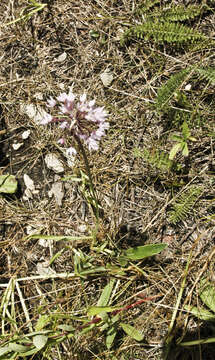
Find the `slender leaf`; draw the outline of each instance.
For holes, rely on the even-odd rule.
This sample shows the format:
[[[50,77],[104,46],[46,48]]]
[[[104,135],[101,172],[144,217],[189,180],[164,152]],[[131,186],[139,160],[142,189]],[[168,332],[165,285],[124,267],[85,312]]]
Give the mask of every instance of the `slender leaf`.
[[[19,344],[11,342],[8,346],[10,351],[12,350],[13,351],[18,353],[22,353],[27,351],[28,349],[29,351],[29,347],[21,345],[22,344]]]
[[[90,307],[87,311],[88,315],[91,316],[97,315],[103,312],[108,313],[119,309],[119,307],[103,306],[94,306]]]
[[[107,349],[110,349],[114,341],[115,337],[117,333],[117,332],[114,326],[113,326],[107,331],[106,340],[106,345]]]
[[[0,350],[0,356],[2,356],[10,352],[11,351],[8,346],[4,346],[6,347],[1,347]]]
[[[108,304],[112,291],[114,283],[114,282],[113,278],[109,283],[110,284],[107,284],[103,290],[101,295],[98,301],[97,306],[106,306]]]

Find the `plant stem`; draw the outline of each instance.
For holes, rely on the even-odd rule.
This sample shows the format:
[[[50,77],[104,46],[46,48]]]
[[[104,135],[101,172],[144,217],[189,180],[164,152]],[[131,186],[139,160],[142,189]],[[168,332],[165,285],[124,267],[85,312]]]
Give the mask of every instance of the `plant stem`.
[[[90,168],[89,162],[84,148],[81,141],[80,140],[78,136],[74,134],[74,137],[83,156],[84,161],[86,170],[89,180],[90,185],[90,189],[92,193],[93,197],[95,201],[95,207],[96,208],[92,207],[97,220],[97,224],[98,226],[99,218],[99,213],[98,200],[94,186],[91,173]]]

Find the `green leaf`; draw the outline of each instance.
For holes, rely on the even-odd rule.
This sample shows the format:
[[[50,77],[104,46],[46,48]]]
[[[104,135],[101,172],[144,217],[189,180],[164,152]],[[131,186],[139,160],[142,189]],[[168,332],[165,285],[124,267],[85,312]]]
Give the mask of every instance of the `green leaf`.
[[[28,349],[29,351],[29,347],[21,345],[22,344],[13,343],[9,343],[8,347],[10,351],[13,351],[18,353],[22,353],[27,351]]]
[[[195,316],[201,320],[210,321],[215,321],[215,315],[213,314],[208,310],[201,308],[194,307],[186,305],[185,308],[185,310],[189,311],[191,314]]]
[[[127,335],[128,335],[134,339],[138,341],[142,341],[144,337],[143,336],[140,331],[139,331],[132,326],[128,324],[122,323],[120,323],[121,326]]]
[[[200,297],[204,304],[209,307],[209,309],[213,311],[215,314],[215,287],[210,282],[206,282],[204,279],[201,284],[200,293]]]
[[[48,337],[43,335],[35,335],[37,336],[33,337],[33,343],[37,349],[42,349],[46,344],[48,340]]]
[[[190,132],[189,128],[186,121],[184,121],[182,125],[182,133],[185,139],[186,139],[191,135]]]
[[[183,145],[182,155],[186,157],[187,156],[189,155],[189,152],[187,143],[185,142]]]
[[[110,284],[107,284],[103,290],[101,295],[97,303],[97,306],[106,306],[108,304],[112,291],[114,283],[114,282],[113,278],[109,283]]]
[[[178,143],[174,145],[171,150],[169,156],[169,160],[173,160],[179,150],[181,150],[182,145],[180,144],[182,143]]]
[[[63,325],[58,325],[57,328],[61,330],[68,331],[66,332],[71,332],[75,330],[75,328],[71,325],[61,324]]]
[[[16,178],[15,180],[15,176],[11,175],[0,175],[0,193],[7,193],[12,194],[16,192],[18,184]]]
[[[159,253],[169,245],[165,244],[151,244],[143,246],[133,247],[135,248],[129,248],[129,249],[125,251],[126,257],[132,260],[138,260],[142,259],[155,255]]]
[[[88,315],[91,316],[97,315],[103,312],[104,312],[108,313],[119,309],[119,307],[103,306],[91,306],[93,307],[89,307],[87,311]]]
[[[128,260],[125,256],[121,255],[120,255],[118,259],[119,263],[122,267],[126,266],[128,262]]]
[[[46,325],[50,323],[50,319],[49,315],[41,315],[36,324],[35,329],[37,331],[39,331],[43,329]]]
[[[6,347],[1,347],[0,350],[0,356],[4,355],[10,352],[11,351],[8,346],[4,346]]]
[[[114,341],[115,337],[117,333],[117,332],[114,326],[112,327],[107,331],[106,340],[106,346],[108,350],[110,349]]]
[[[100,35],[100,33],[99,32],[94,30],[90,30],[89,34],[90,34],[91,37],[95,39],[99,37]]]

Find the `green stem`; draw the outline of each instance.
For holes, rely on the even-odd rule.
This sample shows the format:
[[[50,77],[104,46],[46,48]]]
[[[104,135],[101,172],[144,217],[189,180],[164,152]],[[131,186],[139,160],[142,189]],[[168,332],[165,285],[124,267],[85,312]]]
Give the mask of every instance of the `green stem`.
[[[81,141],[80,140],[78,136],[74,134],[74,137],[78,145],[80,151],[81,151],[84,161],[86,170],[89,180],[90,185],[90,189],[93,195],[95,202],[95,210],[93,207],[93,211],[96,217],[97,221],[97,225],[98,225],[99,219],[99,213],[98,200],[93,182],[91,173],[90,168],[89,162],[84,148]]]

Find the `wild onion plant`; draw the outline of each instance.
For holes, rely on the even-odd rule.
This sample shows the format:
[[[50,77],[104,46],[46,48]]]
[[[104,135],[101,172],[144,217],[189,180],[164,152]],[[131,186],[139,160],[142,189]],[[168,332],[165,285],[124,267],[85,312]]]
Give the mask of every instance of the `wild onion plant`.
[[[67,155],[73,158],[77,155],[77,150],[81,152],[84,160],[86,169],[90,184],[90,186],[94,199],[97,200],[95,190],[93,184],[88,158],[83,145],[86,145],[90,151],[98,150],[101,138],[105,135],[105,130],[109,129],[109,124],[106,120],[108,115],[104,107],[95,107],[95,100],[87,101],[87,97],[86,94],[81,95],[77,101],[76,99],[76,95],[70,90],[68,94],[62,92],[56,99],[50,98],[47,103],[47,107],[51,110],[53,114],[46,112],[40,124],[43,125],[54,123],[62,129],[63,135],[58,141],[58,143],[67,147],[66,150]],[[98,221],[98,203],[96,200],[96,216]]]

